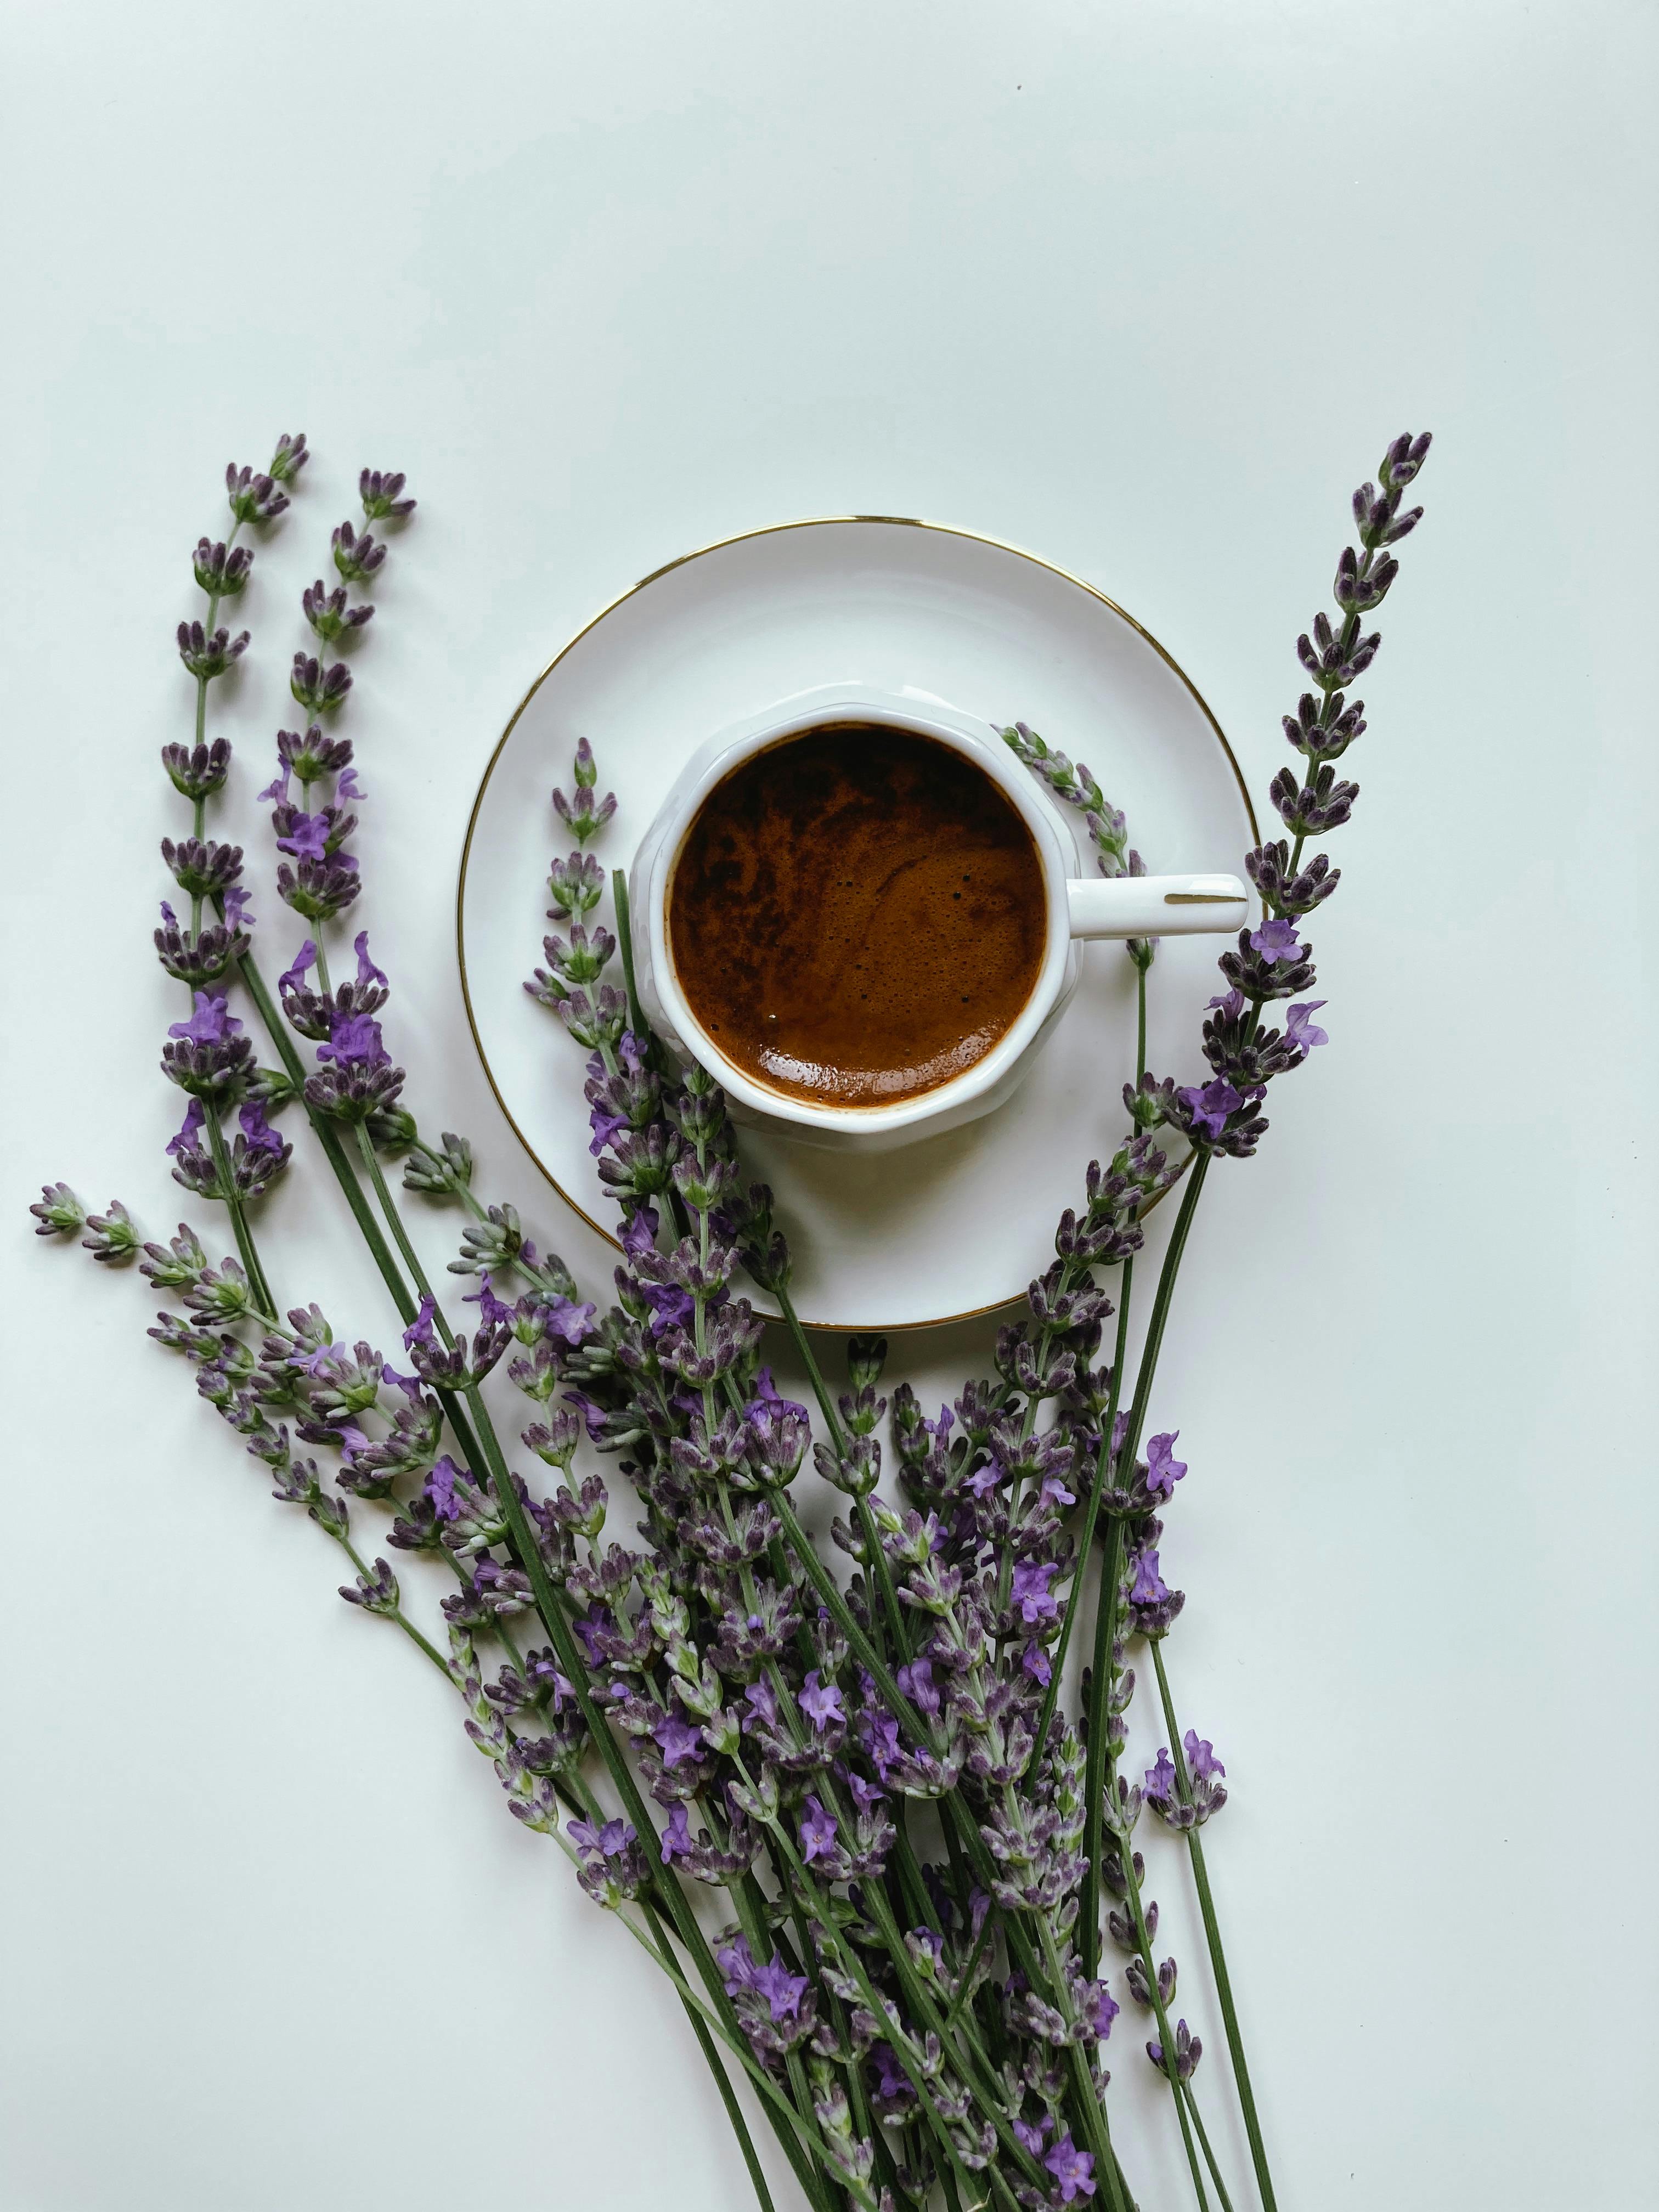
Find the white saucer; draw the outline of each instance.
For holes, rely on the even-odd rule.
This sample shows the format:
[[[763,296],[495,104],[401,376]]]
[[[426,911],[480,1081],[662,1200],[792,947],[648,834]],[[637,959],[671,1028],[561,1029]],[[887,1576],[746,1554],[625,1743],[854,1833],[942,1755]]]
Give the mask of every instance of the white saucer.
[[[1225,738],[1201,697],[1163,647],[1104,595],[1029,554],[967,532],[900,518],[852,517],[776,526],[684,556],[624,593],[567,644],[532,685],[486,767],[463,848],[457,911],[458,950],[468,1018],[491,1089],[532,1157],[566,1202],[607,1236],[617,1218],[590,1156],[581,1051],[521,985],[542,956],[549,860],[570,847],[548,799],[586,734],[618,810],[596,847],[607,869],[625,866],[685,757],[712,732],[815,685],[845,683],[927,695],[1000,726],[1018,718],[1093,771],[1152,870],[1236,871],[1257,836],[1246,789]],[[846,1158],[774,1136],[743,1133],[745,1171],[772,1184],[794,1253],[794,1299],[804,1321],[832,1329],[903,1329],[960,1319],[1013,1303],[1048,1262],[1060,1212],[1079,1202],[1088,1161],[1115,1148],[1127,1127],[1120,1092],[1135,1068],[1134,971],[1121,945],[1085,945],[1082,984],[1028,1080],[1011,1102],[981,1121],[889,1154]],[[1149,1065],[1193,1080],[1201,1009],[1217,988],[1215,939],[1166,939],[1149,978]]]

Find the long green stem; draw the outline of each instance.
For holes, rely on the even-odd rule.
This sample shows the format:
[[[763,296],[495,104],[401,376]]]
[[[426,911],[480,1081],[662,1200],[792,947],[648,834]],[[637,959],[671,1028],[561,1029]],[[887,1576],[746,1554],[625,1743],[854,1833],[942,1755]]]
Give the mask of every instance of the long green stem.
[[[1180,2084],[1180,2095],[1190,2115],[1223,2212],[1233,2212],[1233,2208],[1217,2160],[1203,2123],[1190,2080]]]
[[[785,1285],[775,1292],[793,1340],[807,1372],[809,1380],[830,1432],[831,1443],[838,1455],[845,1454],[847,1441],[834,1399],[817,1362],[816,1355]]]
[[[1206,2193],[1176,2065],[1176,2047],[1158,1978],[1158,1972],[1134,1864],[1132,1835],[1121,1835],[1118,1840],[1118,1856],[1124,1877],[1126,1899],[1130,1907],[1142,1972],[1146,1983],[1148,1996],[1157,2022],[1164,2063],[1162,2069],[1170,2091],[1188,2156],[1200,2212],[1207,2212]]]
[[[1186,1838],[1237,2092],[1264,2212],[1276,2212],[1276,2203],[1202,1845],[1199,1825],[1188,1829]],[[1152,1642],[1153,1659],[1182,1802],[1191,1802],[1190,1779],[1159,1638]]]
[[[1133,1469],[1153,1383],[1175,1286],[1193,1218],[1206,1180],[1212,1155],[1206,1151],[1195,1158],[1160,1273],[1137,1375],[1136,1389],[1123,1443],[1118,1455],[1119,1481],[1124,1483]]]

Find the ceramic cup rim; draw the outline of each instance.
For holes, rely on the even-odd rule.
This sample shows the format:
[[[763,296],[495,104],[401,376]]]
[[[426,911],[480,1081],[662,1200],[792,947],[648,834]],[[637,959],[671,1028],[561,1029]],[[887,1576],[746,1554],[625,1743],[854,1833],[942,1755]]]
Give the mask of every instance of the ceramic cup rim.
[[[671,1026],[732,1098],[754,1112],[805,1127],[874,1133],[915,1126],[969,1103],[1002,1079],[1036,1041],[1065,987],[1072,944],[1067,888],[1076,861],[1047,802],[990,729],[940,702],[903,699],[871,687],[836,687],[768,709],[759,724],[713,738],[698,750],[663,803],[641,846],[652,981]],[[967,1069],[919,1095],[887,1105],[847,1107],[819,1104],[761,1084],[728,1059],[697,1018],[679,984],[666,926],[674,873],[690,828],[705,799],[742,761],[807,732],[838,721],[863,721],[927,736],[973,761],[1013,804],[1031,835],[1040,861],[1046,905],[1044,954],[1039,973],[1016,1019],[989,1052]]]

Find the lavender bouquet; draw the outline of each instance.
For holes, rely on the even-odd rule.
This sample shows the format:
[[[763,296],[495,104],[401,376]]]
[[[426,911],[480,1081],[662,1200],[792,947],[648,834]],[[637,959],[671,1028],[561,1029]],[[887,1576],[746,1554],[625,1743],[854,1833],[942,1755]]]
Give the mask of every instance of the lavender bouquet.
[[[1173,1427],[1149,1434],[1160,1352],[1188,1231],[1213,1164],[1256,1151],[1267,1087],[1326,1042],[1305,921],[1340,881],[1318,843],[1348,819],[1358,792],[1338,766],[1366,724],[1351,688],[1379,648],[1365,623],[1395,580],[1395,547],[1421,516],[1401,504],[1428,452],[1428,436],[1397,438],[1353,500],[1356,540],[1298,653],[1309,684],[1284,727],[1293,757],[1269,788],[1284,835],[1246,856],[1267,917],[1223,954],[1190,1084],[1146,1069],[1145,1012],[1155,945],[1135,943],[1141,1043],[1120,1149],[1088,1168],[1046,1269],[997,1339],[994,1369],[931,1415],[904,1382],[881,1396],[886,1344],[850,1338],[844,1389],[828,1381],[793,1309],[784,1200],[744,1176],[721,1091],[650,1034],[634,991],[625,890],[592,851],[614,810],[585,738],[552,806],[572,848],[552,863],[546,963],[527,984],[581,1049],[599,1172],[618,1205],[623,1260],[603,1312],[507,1204],[479,1197],[469,1144],[422,1129],[385,1036],[390,986],[360,928],[339,957],[364,885],[350,844],[365,796],[341,721],[352,684],[346,650],[374,612],[361,597],[416,507],[398,474],[362,473],[361,514],[331,532],[332,575],[306,588],[290,686],[301,728],[278,732],[268,805],[276,899],[292,911],[272,982],[259,961],[242,848],[208,835],[232,750],[206,729],[210,690],[249,643],[221,622],[307,463],[305,438],[281,438],[264,472],[228,471],[228,526],[193,556],[204,608],[177,635],[194,696],[194,736],[161,756],[191,820],[161,851],[176,887],[154,939],[181,999],[161,1061],[185,1102],[169,1152],[175,1181],[228,1215],[234,1258],[189,1226],[149,1243],[118,1202],[92,1214],[62,1182],[44,1188],[37,1228],[140,1273],[173,1302],[150,1332],[346,1560],[345,1601],[391,1623],[452,1689],[518,1820],[553,1840],[582,1887],[659,1966],[704,2055],[764,2209],[774,2202],[750,2129],[757,2117],[814,2212],[1135,2206],[1133,2150],[1114,2137],[1108,2058],[1123,2008],[1145,2015],[1144,2057],[1164,2083],[1199,2207],[1235,2203],[1199,2095],[1200,2058],[1138,1842],[1163,1827],[1186,1850],[1256,2198],[1275,2202],[1202,1835],[1227,1798],[1224,1762],[1180,1714],[1164,1649],[1185,1602],[1161,1573],[1163,1524],[1185,1469]],[[281,1117],[307,1127],[385,1281],[404,1364],[272,1290],[255,1224],[294,1161]],[[1125,822],[1088,771],[1018,721],[1003,734],[1022,763],[1085,818],[1103,874],[1139,871]],[[465,1328],[447,1313],[408,1231],[387,1164],[417,1201],[458,1208]],[[744,1280],[774,1300],[810,1382],[817,1416],[776,1389]],[[1147,1210],[1180,1189],[1133,1368],[1127,1334]],[[1125,1771],[1126,1711],[1148,1667],[1168,1742],[1140,1776]],[[364,1522],[392,1553],[428,1554],[447,1593],[422,1627]],[[802,1522],[796,1485],[821,1480],[845,1500],[826,1559]],[[527,1477],[510,1466],[499,1425],[501,1372],[520,1399]],[[617,1483],[640,1517],[627,1542],[611,1522]]]

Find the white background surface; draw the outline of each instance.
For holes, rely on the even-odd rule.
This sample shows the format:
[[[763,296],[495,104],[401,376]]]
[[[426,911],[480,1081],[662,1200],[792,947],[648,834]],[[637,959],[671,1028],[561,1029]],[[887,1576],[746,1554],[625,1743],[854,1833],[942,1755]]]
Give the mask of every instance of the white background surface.
[[[176,1218],[161,1150],[178,1103],[151,1072],[175,1009],[147,945],[177,807],[155,765],[185,732],[171,634],[223,463],[303,424],[319,453],[297,510],[259,556],[248,614],[256,653],[222,726],[251,740],[233,820],[283,713],[296,594],[319,562],[359,464],[405,467],[423,506],[376,597],[350,715],[372,797],[362,847],[423,1121],[470,1130],[483,1184],[515,1194],[580,1268],[593,1255],[544,1203],[495,1115],[459,1023],[449,906],[463,813],[525,675],[605,598],[689,545],[793,514],[854,509],[960,520],[1086,574],[1144,618],[1189,667],[1261,788],[1352,488],[1398,428],[1433,427],[1429,512],[1385,616],[1343,891],[1320,922],[1332,1046],[1277,1087],[1255,1164],[1224,1169],[1206,1199],[1154,1407],[1191,1475],[1164,1548],[1191,1598],[1170,1662],[1237,1795],[1212,1834],[1216,1875],[1286,2209],[1651,2205],[1655,2149],[1650,938],[1654,15],[1636,5],[51,7],[7,9],[6,393],[8,1452],[1,2203],[8,2212],[743,2202],[744,2182],[698,2060],[647,1968],[514,1826],[454,1712],[394,1638],[332,1598],[334,1559],[143,1338],[150,1299],[70,1253],[35,1251],[21,1209],[43,1175]],[[272,1210],[273,1264],[343,1326],[379,1328],[373,1290],[309,1174]],[[1146,2212],[1182,2201],[1132,2033],[1116,2057]],[[935,1389],[981,1366],[988,1331],[966,1328],[904,1349]],[[1178,1866],[1153,1869],[1188,1973],[1181,2008],[1220,2051],[1175,1914]]]

